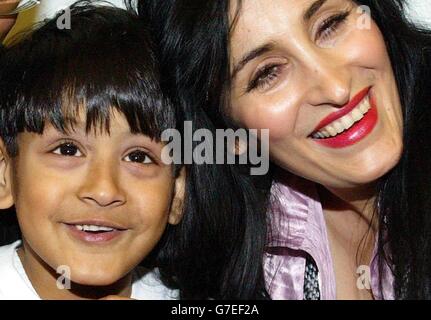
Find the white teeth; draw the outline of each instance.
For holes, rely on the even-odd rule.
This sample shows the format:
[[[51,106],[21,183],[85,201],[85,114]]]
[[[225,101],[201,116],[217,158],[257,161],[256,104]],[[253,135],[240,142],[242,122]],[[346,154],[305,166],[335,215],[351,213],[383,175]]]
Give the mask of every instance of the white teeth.
[[[341,120],[340,120],[343,125],[344,129],[347,129],[351,127],[354,123],[354,120],[349,114],[341,118]]]
[[[371,107],[368,95],[363,100],[359,105],[354,108],[351,112],[339,119],[326,126],[319,131],[312,134],[312,138],[317,139],[333,137],[342,132],[349,129],[357,122],[362,119],[367,112],[368,112]]]
[[[359,107],[359,109],[364,115],[368,110],[369,109],[367,105],[363,104],[362,103]]]
[[[329,125],[325,127],[328,131],[331,137],[337,135],[337,133],[336,129],[335,129],[331,126]]]
[[[340,132],[344,131],[344,127],[342,123],[338,121],[335,121],[333,124],[337,132],[338,133],[342,133]]]
[[[80,231],[91,231],[95,232],[102,231],[106,231],[108,232],[116,230],[113,228],[103,226],[89,225],[75,225],[76,228]]]
[[[357,109],[354,109],[351,113],[351,115],[354,121],[356,122],[362,119],[364,115]]]
[[[330,134],[327,130],[323,130],[320,132],[322,132],[325,138],[330,136]]]

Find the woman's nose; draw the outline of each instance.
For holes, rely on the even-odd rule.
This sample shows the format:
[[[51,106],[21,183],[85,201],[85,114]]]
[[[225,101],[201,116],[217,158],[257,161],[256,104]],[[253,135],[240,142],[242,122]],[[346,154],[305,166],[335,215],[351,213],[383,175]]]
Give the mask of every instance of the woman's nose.
[[[85,179],[86,180],[79,190],[78,197],[83,201],[91,205],[102,207],[116,207],[126,203],[126,196],[119,184],[118,177],[118,170],[112,165],[106,162],[98,162],[92,164],[88,169],[88,173]]]
[[[351,89],[352,81],[350,71],[344,66],[338,65],[331,61],[315,61],[315,62],[308,77],[308,89],[307,96],[311,105],[321,105],[328,104],[337,107],[341,107],[348,103],[351,95]]]

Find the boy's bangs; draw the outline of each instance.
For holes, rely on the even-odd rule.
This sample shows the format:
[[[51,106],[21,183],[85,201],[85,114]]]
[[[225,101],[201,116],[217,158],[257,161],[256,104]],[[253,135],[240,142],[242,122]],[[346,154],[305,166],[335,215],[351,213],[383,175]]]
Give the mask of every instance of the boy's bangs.
[[[117,79],[117,84],[109,83],[103,83],[103,79],[97,79],[95,83],[84,72],[79,75],[86,79],[67,80],[61,86],[55,79],[50,87],[54,89],[50,92],[41,88],[42,95],[37,95],[34,91],[29,95],[30,99],[23,99],[24,111],[16,115],[17,122],[24,125],[16,129],[20,132],[24,131],[42,133],[46,123],[52,124],[56,129],[65,133],[70,132],[80,120],[84,119],[86,132],[94,131],[109,133],[111,117],[115,110],[125,117],[132,133],[141,133],[159,141],[162,131],[169,128],[175,128],[175,112],[169,102],[161,96],[154,96],[159,89],[149,88],[142,79],[135,85],[129,84],[122,86]]]
[[[13,45],[4,52],[0,60],[0,113],[3,125],[0,132],[4,138],[13,137],[24,131],[42,133],[46,122],[50,123],[59,130],[66,132],[74,126],[80,115],[85,115],[87,133],[92,129],[109,131],[111,114],[115,110],[124,115],[133,133],[142,133],[159,141],[163,130],[175,127],[175,109],[163,96],[159,83],[158,68],[144,24],[134,14],[108,7],[96,15],[84,8],[72,8],[73,28],[69,30],[59,30],[54,19]]]

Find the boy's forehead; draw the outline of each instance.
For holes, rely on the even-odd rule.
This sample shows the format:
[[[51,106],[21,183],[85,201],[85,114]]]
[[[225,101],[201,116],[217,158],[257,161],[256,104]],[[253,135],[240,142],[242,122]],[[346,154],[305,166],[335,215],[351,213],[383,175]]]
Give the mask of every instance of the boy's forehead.
[[[64,125],[65,133],[78,133],[87,135],[108,134],[112,132],[123,133],[127,134],[131,133],[131,128],[126,118],[123,114],[113,107],[109,110],[109,114],[95,119],[87,120],[87,110],[83,107],[79,107],[76,109],[70,109],[63,113],[64,115]],[[44,131],[60,131],[53,123],[47,122],[44,126]]]

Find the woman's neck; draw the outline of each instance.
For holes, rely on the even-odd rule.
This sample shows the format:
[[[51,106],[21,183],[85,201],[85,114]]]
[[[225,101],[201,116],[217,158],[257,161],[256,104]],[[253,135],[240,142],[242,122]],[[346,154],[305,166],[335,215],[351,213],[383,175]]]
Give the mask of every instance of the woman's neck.
[[[342,299],[368,299],[372,298],[372,292],[358,288],[358,267],[370,266],[375,245],[378,219],[374,212],[374,207],[375,195],[373,186],[368,186],[361,189],[341,190],[331,189],[319,186],[318,190],[324,213],[331,253],[334,265],[337,287],[337,298]]]
[[[375,197],[376,193],[374,184],[363,186],[357,188],[345,189],[340,189],[321,186],[318,187],[319,194],[323,208],[333,211],[347,211],[357,216],[357,218],[364,221],[375,230],[377,226],[375,220],[377,220],[374,214]]]
[[[39,257],[28,245],[23,238],[23,246],[20,247],[17,252],[26,273],[33,287],[41,299],[46,300],[74,300],[99,299],[111,295],[126,297],[130,297],[132,292],[131,283],[132,285],[132,278],[131,274],[108,286],[90,286],[82,285],[72,282],[70,284],[70,288],[67,288],[67,284],[63,281],[59,281],[59,287],[56,282],[62,275],[58,274]]]

